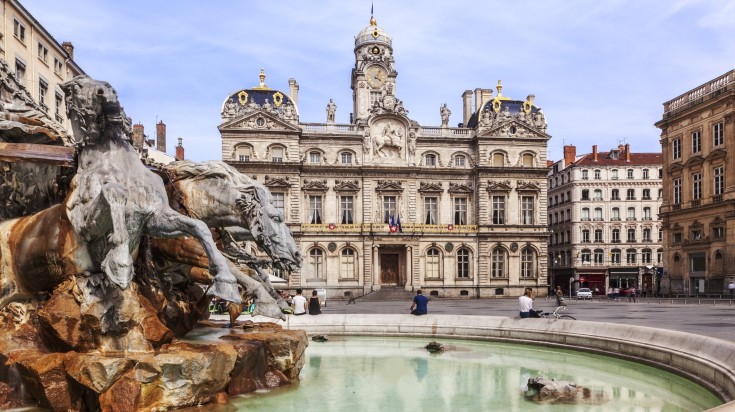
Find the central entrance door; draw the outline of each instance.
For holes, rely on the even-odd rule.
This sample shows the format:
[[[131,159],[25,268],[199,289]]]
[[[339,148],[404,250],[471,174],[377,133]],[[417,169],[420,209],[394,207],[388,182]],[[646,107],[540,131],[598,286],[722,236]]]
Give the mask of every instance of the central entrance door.
[[[380,256],[380,266],[381,270],[380,281],[382,285],[398,285],[399,277],[399,253],[382,253]]]

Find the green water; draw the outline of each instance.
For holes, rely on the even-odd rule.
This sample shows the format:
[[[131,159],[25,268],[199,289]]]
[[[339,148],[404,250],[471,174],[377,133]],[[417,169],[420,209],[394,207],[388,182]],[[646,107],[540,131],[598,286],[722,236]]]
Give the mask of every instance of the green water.
[[[352,412],[375,411],[677,411],[700,411],[722,404],[719,399],[702,387],[678,376],[658,369],[614,358],[580,352],[536,346],[487,342],[439,339],[450,349],[441,354],[429,354],[423,347],[431,340],[416,338],[333,337],[326,343],[310,342],[300,382],[288,387],[232,399],[228,409],[234,406],[237,410],[278,412],[295,411],[345,411]],[[571,381],[591,389],[602,400],[582,405],[558,404],[538,404],[525,399],[524,392],[528,378],[542,376],[559,380]]]

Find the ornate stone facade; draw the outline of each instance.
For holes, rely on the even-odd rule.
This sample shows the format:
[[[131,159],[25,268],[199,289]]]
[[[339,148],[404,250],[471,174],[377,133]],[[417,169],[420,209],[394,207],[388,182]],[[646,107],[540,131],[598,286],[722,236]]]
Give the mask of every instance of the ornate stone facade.
[[[362,30],[355,39],[355,66],[350,77],[353,96],[351,124],[336,124],[329,107],[341,104],[335,100],[328,104],[326,123],[304,123],[298,117],[296,81],[289,79],[289,94],[267,88],[262,74],[260,86],[231,93],[223,104],[221,130],[223,160],[269,187],[306,259],[304,267],[288,276],[288,288],[326,288],[328,296],[361,295],[389,285],[412,290],[423,288],[427,295],[454,297],[518,296],[526,286],[545,294],[547,285],[546,158],[547,135],[545,118],[530,96],[525,100],[514,100],[502,95],[500,83],[495,98],[491,90],[477,89],[474,108],[470,97],[463,96],[463,123],[458,127],[448,127],[450,108],[444,105],[436,117],[441,126],[424,126],[412,119],[395,93],[397,76],[391,38],[371,18],[371,24]]]
[[[662,162],[660,153],[632,153],[628,144],[606,152],[598,153],[595,145],[591,153],[577,156],[575,146],[564,146],[564,159],[553,164],[549,174],[548,219],[551,230],[549,245],[550,282],[552,286],[561,286],[565,293],[583,287],[588,287],[599,294],[606,294],[608,288],[637,288],[647,295],[660,291],[658,274],[662,272],[662,231],[658,213],[662,200]]]
[[[664,265],[667,275],[662,279],[667,292],[692,295],[728,293],[728,284],[735,280],[735,215],[732,211],[735,203],[735,167],[731,166],[733,162],[732,149],[735,145],[735,126],[733,119],[735,97],[735,71],[730,71],[665,103],[663,117],[655,124],[661,131],[664,172],[664,200],[661,214],[664,227]]]

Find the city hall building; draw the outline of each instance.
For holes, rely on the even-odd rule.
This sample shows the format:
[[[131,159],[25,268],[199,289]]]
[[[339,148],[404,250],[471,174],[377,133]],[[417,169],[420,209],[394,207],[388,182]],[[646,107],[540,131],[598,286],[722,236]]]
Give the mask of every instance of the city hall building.
[[[297,81],[290,79],[288,92],[268,88],[262,70],[259,85],[228,94],[222,106],[221,138],[223,160],[268,187],[301,249],[305,263],[299,272],[278,275],[287,278],[287,288],[326,289],[328,297],[359,296],[388,286],[409,290],[423,289],[426,295],[445,297],[472,297],[519,296],[525,287],[532,287],[543,295],[547,290],[547,140],[545,114],[535,104],[533,95],[518,100],[503,95],[500,81],[495,90],[480,88],[462,93],[462,121],[459,127],[449,127],[450,109],[445,105],[438,108],[440,125],[426,126],[410,118],[397,92],[396,62],[390,36],[371,17],[370,24],[355,36],[355,64],[348,82],[352,91],[352,111],[350,124],[334,123],[335,104],[326,102],[326,122],[305,122],[299,118]]]

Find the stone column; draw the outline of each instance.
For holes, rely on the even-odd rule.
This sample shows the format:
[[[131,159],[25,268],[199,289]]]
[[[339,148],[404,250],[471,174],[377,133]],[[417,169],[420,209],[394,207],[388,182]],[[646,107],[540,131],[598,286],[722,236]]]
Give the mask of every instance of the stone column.
[[[372,290],[380,290],[379,279],[380,270],[379,263],[379,246],[373,246],[373,279]]]
[[[404,287],[407,290],[413,291],[415,289],[414,284],[415,286],[415,280],[413,276],[413,260],[412,247],[407,245],[406,252],[406,272],[407,279],[411,279],[409,283],[408,281]]]

